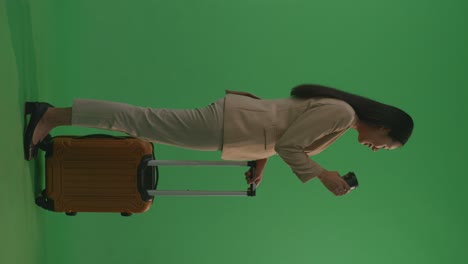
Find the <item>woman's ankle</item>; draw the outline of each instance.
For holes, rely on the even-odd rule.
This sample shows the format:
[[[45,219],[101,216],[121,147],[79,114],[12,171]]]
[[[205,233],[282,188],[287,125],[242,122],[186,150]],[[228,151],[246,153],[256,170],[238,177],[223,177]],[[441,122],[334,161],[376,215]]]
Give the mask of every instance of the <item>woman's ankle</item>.
[[[52,129],[58,126],[71,126],[72,122],[72,109],[73,108],[70,107],[66,108],[51,108],[50,111],[50,124],[52,125]]]

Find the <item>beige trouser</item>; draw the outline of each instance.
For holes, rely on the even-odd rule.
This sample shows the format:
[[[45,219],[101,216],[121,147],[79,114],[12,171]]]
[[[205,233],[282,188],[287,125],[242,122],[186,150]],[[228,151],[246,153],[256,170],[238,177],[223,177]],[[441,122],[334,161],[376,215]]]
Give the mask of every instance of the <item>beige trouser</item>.
[[[158,143],[196,150],[211,151],[221,150],[223,142],[223,123],[224,97],[206,107],[193,109],[179,109],[157,108],[140,107],[127,104],[96,100],[74,99],[72,109],[72,125],[103,129],[124,132],[131,136]]]

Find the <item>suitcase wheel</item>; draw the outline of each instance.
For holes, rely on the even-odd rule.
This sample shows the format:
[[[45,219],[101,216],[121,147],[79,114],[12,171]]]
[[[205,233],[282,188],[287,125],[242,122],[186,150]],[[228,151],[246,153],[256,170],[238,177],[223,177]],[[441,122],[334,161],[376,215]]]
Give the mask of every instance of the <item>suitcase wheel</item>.
[[[77,212],[66,212],[66,215],[69,216],[76,216],[77,214]]]
[[[121,215],[125,217],[128,217],[132,215],[132,213],[122,212]]]
[[[35,202],[36,205],[44,209],[51,211],[53,211],[53,201],[49,199],[43,195],[39,195],[41,196],[36,197]]]
[[[54,206],[54,201],[48,198],[47,198],[45,189],[43,190],[39,196],[35,198],[35,201],[36,205],[42,208],[51,211],[55,211],[53,210]]]
[[[45,197],[41,196],[40,196],[36,198],[35,201],[36,205],[43,208],[46,208],[46,203],[47,201]]]

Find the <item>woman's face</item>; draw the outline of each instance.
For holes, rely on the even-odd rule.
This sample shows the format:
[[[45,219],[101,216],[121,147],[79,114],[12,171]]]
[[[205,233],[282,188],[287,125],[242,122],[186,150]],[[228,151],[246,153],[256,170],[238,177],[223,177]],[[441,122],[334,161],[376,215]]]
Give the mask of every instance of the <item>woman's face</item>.
[[[361,125],[357,127],[359,133],[358,140],[361,144],[365,145],[370,148],[375,152],[380,149],[384,149],[389,150],[395,149],[401,146],[401,143],[392,139],[392,138],[387,135],[390,129],[382,127],[377,127],[366,125]]]

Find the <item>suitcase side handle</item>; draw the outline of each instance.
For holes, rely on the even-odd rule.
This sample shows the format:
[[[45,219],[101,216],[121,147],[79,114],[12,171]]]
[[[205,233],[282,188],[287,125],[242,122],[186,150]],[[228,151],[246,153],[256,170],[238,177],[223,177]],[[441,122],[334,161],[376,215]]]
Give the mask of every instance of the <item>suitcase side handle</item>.
[[[91,135],[77,136],[76,135],[75,139],[86,139],[91,138],[112,139],[127,139],[132,137],[126,136],[117,136],[106,134],[89,134]]]

